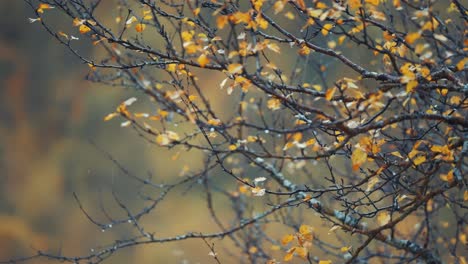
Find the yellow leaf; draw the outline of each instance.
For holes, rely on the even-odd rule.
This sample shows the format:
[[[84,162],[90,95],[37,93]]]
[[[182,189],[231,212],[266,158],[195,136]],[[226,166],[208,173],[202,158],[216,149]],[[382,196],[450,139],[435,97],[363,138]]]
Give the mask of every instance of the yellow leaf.
[[[171,72],[175,72],[177,67],[177,64],[171,63],[173,64],[168,64],[166,70],[167,68],[167,71]]]
[[[303,225],[305,224],[301,225],[299,229],[299,233],[302,235],[306,235],[310,234],[313,230],[313,228],[311,226],[307,225]]]
[[[50,5],[45,3],[40,3],[37,9],[38,14],[39,13],[44,13],[44,10],[48,9],[52,9],[55,8]]]
[[[283,236],[283,238],[281,240],[282,245],[286,245],[290,243],[292,240],[293,242],[294,236],[291,234],[290,234]]]
[[[79,26],[79,32],[82,34],[84,34],[92,30],[87,26],[83,24]]]
[[[227,69],[230,74],[236,74],[242,72],[243,65],[242,67],[242,65],[237,63],[233,63],[228,65],[228,69]]]
[[[294,146],[294,143],[292,142],[287,142],[283,148],[283,151],[287,150]]]
[[[367,161],[367,152],[358,147],[357,149],[356,147],[352,154],[351,158],[352,162],[352,167],[354,171],[358,170],[361,165]]]
[[[391,152],[391,154],[398,157],[403,159],[403,156],[397,151],[393,151],[395,152]]]
[[[327,5],[325,3],[321,2],[317,2],[315,7],[319,9],[323,9],[327,8]]]
[[[120,114],[113,112],[115,113],[111,113],[104,117],[104,121],[108,121],[119,115]]]
[[[341,45],[344,41],[346,38],[346,36],[340,36],[338,39],[338,44]]]
[[[465,58],[459,61],[456,65],[457,70],[459,70],[459,71],[463,69],[465,65],[468,61],[468,57],[466,58]]]
[[[406,35],[405,40],[408,44],[413,44],[419,37],[420,39],[421,34],[418,32],[412,32],[414,33],[410,33]]]
[[[393,0],[393,4],[396,9],[399,10],[401,9],[401,4],[400,0]]]
[[[421,164],[426,161],[426,157],[424,156],[420,156],[416,157],[413,161],[416,166]]]
[[[302,138],[302,133],[298,132],[298,133],[293,134],[293,141],[300,142]]]
[[[325,24],[322,29],[321,32],[325,37],[333,27],[333,24],[328,23],[330,24]]]
[[[330,260],[320,260],[318,264],[332,264],[332,261]]]
[[[320,16],[323,12],[322,10],[318,9],[314,9],[310,8],[309,10],[308,8],[308,15],[311,17],[315,18],[319,18]],[[315,22],[312,20],[309,22],[308,20],[308,24],[312,25]]]
[[[282,248],[278,245],[272,245],[270,248],[271,250],[276,251],[280,250]]]
[[[267,101],[267,108],[271,110],[276,110],[280,109],[281,103],[282,102],[278,99],[276,98],[272,98]]]
[[[328,102],[329,101],[333,98],[333,96],[336,91],[336,87],[334,87],[329,89],[328,89],[326,93],[325,94],[325,98]]]
[[[279,0],[280,1],[276,1],[274,5],[273,4],[274,14],[277,14],[283,10],[285,6],[285,1]]]
[[[343,247],[339,250],[343,253],[345,253],[349,251],[351,247]]]
[[[209,60],[205,54],[203,54],[199,56],[197,60],[197,61],[203,69],[209,62]]]
[[[299,54],[304,56],[310,54],[311,51],[310,48],[305,45],[302,45],[298,52]]]
[[[452,169],[451,171],[450,171],[446,174],[442,174],[440,175],[440,179],[447,182],[452,182],[454,180],[453,171]]]
[[[217,126],[218,126],[222,123],[221,120],[217,119],[211,119],[206,122],[210,125]]]
[[[253,246],[249,248],[249,252],[250,254],[254,254],[258,252],[258,248],[254,246]]]
[[[410,93],[414,92],[414,91],[418,84],[418,81],[416,80],[412,80],[408,82],[406,86],[406,92],[408,93]]]
[[[268,27],[268,21],[264,19],[261,15],[258,15],[255,20],[255,21],[260,28],[265,29]]]
[[[129,25],[138,20],[135,16],[130,17],[128,20],[127,20],[125,24],[128,25]]]
[[[267,43],[267,48],[274,52],[279,53],[280,53],[280,47],[275,43],[269,43],[268,45]]]
[[[156,143],[157,143],[161,146],[165,146],[171,143],[170,142],[170,141],[167,135],[165,134],[161,134],[157,135],[156,139]]]
[[[361,0],[349,0],[348,3],[349,6],[352,10],[362,7]]]
[[[237,146],[233,144],[229,145],[228,149],[231,151],[233,151],[237,149]]]
[[[295,253],[299,256],[305,259],[307,257],[308,251],[306,248],[302,247],[296,247]]]
[[[434,145],[431,147],[431,151],[441,153],[447,155],[451,153],[450,149],[449,149],[448,145],[441,146],[439,145]]]
[[[284,256],[283,260],[287,262],[291,260],[292,260],[294,252],[295,251],[290,251],[292,252],[289,252]]]
[[[322,86],[317,84],[312,86],[315,90],[320,91],[322,90]]]
[[[468,201],[468,190],[465,190],[464,193],[464,201]]]
[[[379,178],[375,176],[371,178],[368,182],[367,189],[366,187],[366,192],[370,192],[373,188],[379,181]]]
[[[390,222],[391,218],[391,217],[388,211],[382,211],[377,214],[377,220],[379,225],[382,226],[383,226]]]
[[[294,20],[295,16],[292,12],[288,11],[285,15],[285,17],[289,19],[290,20]]]
[[[375,6],[378,6],[379,4],[379,0],[365,0],[365,2]]]
[[[140,23],[135,26],[135,29],[138,33],[139,32],[145,31],[144,30],[146,26],[145,24]]]
[[[185,31],[181,32],[181,37],[184,42],[187,42],[192,40],[194,33],[193,31]]]

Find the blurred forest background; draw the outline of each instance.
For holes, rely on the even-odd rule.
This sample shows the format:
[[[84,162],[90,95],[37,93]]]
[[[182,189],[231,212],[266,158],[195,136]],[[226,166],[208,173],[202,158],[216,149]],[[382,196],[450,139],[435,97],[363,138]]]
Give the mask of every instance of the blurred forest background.
[[[121,129],[119,121],[104,122],[103,117],[114,110],[121,102],[133,96],[139,97],[138,106],[154,111],[145,97],[134,91],[91,83],[84,79],[91,69],[81,62],[47,33],[39,23],[28,23],[28,17],[35,18],[30,6],[20,0],[0,0],[0,253],[0,260],[33,254],[35,249],[46,250],[68,256],[82,256],[113,240],[129,237],[130,232],[135,232],[130,225],[103,231],[88,221],[73,197],[74,191],[87,211],[104,223],[106,219],[100,207],[104,207],[113,216],[118,217],[126,214],[113,202],[112,191],[130,208],[141,209],[145,204],[138,197],[139,185],[125,176],[105,153],[109,153],[129,171],[143,178],[152,175],[156,182],[172,182],[188,170],[195,170],[203,157],[200,152],[192,151],[185,153],[180,148],[168,151],[149,144],[130,129]],[[202,188],[193,188],[188,192],[184,189],[174,192],[166,198],[157,211],[144,218],[145,229],[159,236],[172,236],[192,231],[211,232],[219,231],[213,223],[207,208]],[[213,258],[208,255],[210,250],[203,242],[194,240],[160,245],[149,245],[120,251],[109,263],[213,263]],[[225,92],[218,89],[221,80],[211,77],[203,81],[212,98],[219,98],[211,102],[214,108],[230,112],[234,107],[220,99]],[[220,250],[221,263],[238,263],[235,257],[231,257],[221,248],[230,246],[226,238],[222,241],[215,240],[215,248]],[[310,218],[317,222],[306,223],[315,227],[325,241],[331,242],[327,234],[330,227],[324,226],[319,219],[311,214]],[[97,55],[88,40],[76,43],[84,55]],[[404,234],[413,228],[419,219],[409,217],[407,221],[398,226]],[[225,184],[227,190],[234,191],[239,186],[227,177],[220,177],[219,184]],[[79,36],[71,21],[58,16],[60,20],[50,24],[68,25],[69,31]],[[368,60],[359,49],[354,49],[350,57],[362,62]],[[281,238],[287,231],[283,229],[268,230],[275,238]],[[341,65],[331,65],[331,75],[347,71]],[[110,22],[115,18],[111,12],[103,12],[101,18]],[[215,208],[220,214],[223,209],[223,201],[216,201]],[[102,10],[107,11],[105,5],[113,5],[114,1],[102,1]],[[284,252],[273,253],[278,260],[282,259]],[[42,258],[33,263],[52,263]],[[285,61],[283,66],[293,62]]]
[[[103,122],[103,117],[114,110],[119,103],[132,96],[142,96],[136,92],[92,83],[85,80],[90,68],[83,64],[55,40],[37,23],[28,23],[28,17],[34,17],[32,10],[25,2],[18,0],[2,0],[0,4],[0,240],[0,261],[33,253],[39,249],[67,255],[85,255],[99,246],[123,237],[131,231],[122,229],[102,231],[86,219],[73,197],[73,191],[77,194],[86,209],[99,220],[105,220],[100,209],[100,203],[116,217],[124,214],[112,201],[113,190],[129,208],[141,208],[145,204],[137,198],[138,186],[127,178],[123,174],[101,150],[109,153],[131,172],[143,177],[151,173],[158,180],[164,177],[178,177],[185,168],[179,164],[196,168],[196,157],[182,157],[174,162],[170,157],[178,153],[158,153],[158,149],[142,140],[131,129],[121,129],[118,122]],[[160,210],[146,218],[145,226],[161,235],[173,235],[188,231],[214,231],[207,223],[208,217],[204,203],[196,201],[203,199],[201,195],[190,197],[180,195],[166,198],[170,203],[162,204]],[[162,245],[153,245],[125,250],[112,259],[112,263],[180,263],[187,259],[188,263],[207,262],[209,249],[200,240]],[[82,46],[80,50],[89,56],[93,51],[91,46]],[[49,263],[50,261],[42,259],[33,263]],[[67,25],[71,25],[71,21],[62,21]],[[89,142],[94,141],[97,147]]]

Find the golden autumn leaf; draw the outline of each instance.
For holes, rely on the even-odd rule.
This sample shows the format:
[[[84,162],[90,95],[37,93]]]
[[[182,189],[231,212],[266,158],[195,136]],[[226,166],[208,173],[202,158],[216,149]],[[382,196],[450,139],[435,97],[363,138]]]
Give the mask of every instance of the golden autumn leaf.
[[[171,72],[175,72],[177,68],[177,64],[171,63],[173,64],[168,64],[166,67],[167,71]]]
[[[164,133],[162,133],[156,136],[156,143],[160,145],[161,146],[166,146],[170,144],[174,141],[176,141],[180,140],[178,134],[172,131],[167,131]]]
[[[362,5],[361,0],[349,0],[348,3],[349,6],[352,10],[362,7]]]
[[[465,58],[459,61],[456,65],[457,70],[459,70],[459,71],[463,69],[464,69],[465,64],[468,62],[468,57]]]
[[[413,158],[413,163],[417,166],[425,162],[426,160],[426,156],[420,155],[421,156],[417,156],[414,160]]]
[[[325,24],[322,29],[321,32],[324,36],[328,35],[329,31],[333,28],[334,25],[330,23],[326,24]]]
[[[234,144],[232,144],[228,146],[228,149],[231,151],[233,151],[237,149],[237,146]]]
[[[143,30],[147,27],[145,26],[147,25],[140,23],[135,26],[135,30],[138,32],[140,32],[145,31]]]
[[[367,185],[366,192],[370,192],[376,184],[380,181],[378,177],[375,176],[373,177],[369,180]]]
[[[388,211],[382,211],[377,214],[377,221],[380,226],[383,226],[390,222],[391,218],[391,217]]]
[[[305,56],[310,54],[311,50],[308,46],[304,45],[302,45],[300,49],[298,51],[299,54]]]
[[[229,64],[227,68],[227,71],[231,74],[237,74],[242,72],[243,66],[241,64],[237,63],[232,63],[234,64]]]
[[[405,40],[408,44],[412,44],[418,39],[421,37],[421,33],[419,32],[414,32],[410,33],[405,36]]]
[[[104,117],[104,121],[108,121],[119,115],[119,114],[114,112],[112,113],[111,113],[107,115]]]
[[[365,2],[375,6],[378,6],[380,1],[381,0],[365,0]]]
[[[279,1],[275,1],[274,6],[273,4],[274,14],[278,14],[279,13],[284,9],[285,5],[285,2],[287,1],[280,0]]]
[[[206,54],[203,54],[199,56],[197,60],[197,61],[200,65],[203,68],[208,64],[210,60],[207,58]]]
[[[352,167],[354,171],[358,170],[361,165],[367,161],[367,152],[358,147],[353,151],[351,158],[352,162]]]
[[[453,170],[450,171],[446,174],[442,174],[438,177],[442,180],[448,182],[452,182],[454,179]]]
[[[275,43],[268,43],[267,46],[267,48],[276,53],[280,53],[280,47]]]
[[[325,94],[325,99],[328,101],[330,101],[333,97],[336,91],[336,87],[335,87],[328,89],[326,93]]]
[[[344,253],[348,252],[351,248],[352,247],[343,247],[339,250],[343,253]]]
[[[156,143],[157,143],[161,146],[165,146],[171,143],[170,142],[170,141],[167,135],[165,134],[161,134],[157,135],[156,139]]]
[[[83,24],[79,26],[79,32],[82,34],[84,34],[90,31],[92,31],[90,30],[92,29],[87,26]]]
[[[397,151],[393,151],[395,152],[391,152],[391,154],[402,159],[405,158]]]
[[[278,99],[276,98],[272,98],[267,101],[267,108],[271,110],[276,110],[280,109],[281,103],[282,102]]]
[[[284,256],[283,260],[287,262],[292,260],[294,252],[295,251],[290,251]]]
[[[280,250],[282,248],[278,245],[272,245],[270,248],[271,250],[276,251]]]
[[[283,238],[281,240],[282,245],[286,245],[290,243],[290,242],[294,240],[294,236],[291,234],[290,234],[283,236]]]
[[[320,260],[318,264],[332,264],[332,261],[330,260]]]
[[[418,81],[416,80],[412,80],[408,82],[406,86],[406,92],[408,93],[410,93],[414,92],[414,91],[418,84]]]
[[[218,16],[216,19],[216,24],[218,29],[223,29],[225,27],[229,20],[228,21],[228,16],[222,15],[223,16]]]
[[[51,9],[55,8],[54,7],[50,5],[45,3],[41,3],[41,5],[40,3],[36,11],[39,13],[44,13],[44,10]]]

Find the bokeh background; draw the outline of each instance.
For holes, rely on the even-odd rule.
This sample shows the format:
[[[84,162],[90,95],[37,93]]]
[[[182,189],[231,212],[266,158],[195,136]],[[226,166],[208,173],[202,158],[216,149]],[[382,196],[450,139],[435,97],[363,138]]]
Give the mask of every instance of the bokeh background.
[[[135,197],[139,186],[125,176],[109,159],[104,152],[108,152],[131,172],[143,177],[151,173],[155,178],[178,177],[183,169],[182,163],[193,168],[197,166],[198,157],[181,157],[176,163],[171,158],[176,152],[164,154],[145,142],[129,129],[120,129],[120,122],[103,122],[103,117],[114,110],[119,103],[135,95],[144,103],[146,99],[136,92],[90,83],[84,79],[90,68],[81,63],[68,51],[48,35],[38,23],[28,23],[28,17],[34,17],[32,10],[25,2],[18,0],[2,0],[0,6],[0,261],[34,253],[35,248],[66,255],[86,255],[97,247],[132,234],[129,228],[102,231],[86,219],[73,198],[73,191],[77,194],[86,209],[99,220],[105,220],[99,208],[101,200],[108,211],[116,217],[124,215],[112,201],[112,191],[131,208],[139,209],[145,204]],[[204,203],[197,203],[203,196],[195,194],[194,196],[171,195],[171,203],[162,204],[160,210],[148,217],[145,223],[150,231],[155,231],[162,235],[173,235],[188,231],[214,231],[213,225],[206,225]],[[108,263],[179,263],[186,260],[190,263],[206,263],[209,250],[200,240],[164,245],[156,245],[124,250]],[[82,46],[81,51],[89,54],[93,52],[90,47]],[[41,260],[32,260],[32,263],[51,263],[52,260]],[[70,21],[57,22],[70,24]]]

